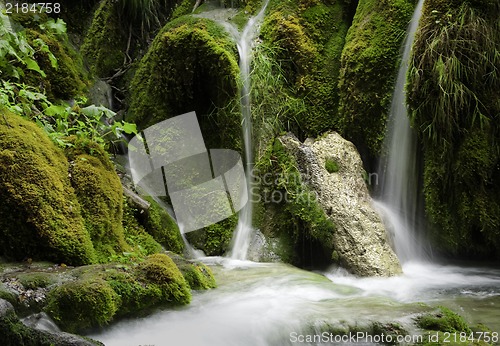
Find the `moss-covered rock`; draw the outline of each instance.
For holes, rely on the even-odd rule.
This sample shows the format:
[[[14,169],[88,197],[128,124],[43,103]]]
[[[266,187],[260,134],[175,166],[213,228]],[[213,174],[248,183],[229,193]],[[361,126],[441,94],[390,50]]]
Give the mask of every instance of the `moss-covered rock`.
[[[235,229],[237,225],[238,219],[237,215],[232,215],[231,217],[212,225],[206,227],[202,229],[187,233],[186,232],[186,237],[191,244],[202,251],[208,256],[222,256],[229,250],[229,246]]]
[[[425,314],[417,318],[417,325],[421,328],[425,330],[429,330],[453,333],[467,333],[467,336],[472,332],[467,323],[462,317],[451,310],[445,307],[440,306],[438,310],[431,313]]]
[[[120,2],[111,0],[102,0],[95,12],[91,25],[88,30],[81,48],[82,54],[94,75],[101,77],[109,77],[113,75],[115,70],[117,70],[124,64],[125,53],[127,50],[127,36],[120,25],[119,14],[119,10]]]
[[[412,14],[414,1],[408,0],[360,0],[353,21],[346,38],[346,43],[343,50],[339,83],[340,104],[339,117],[339,128],[343,136],[349,140],[354,142],[361,152],[375,157],[379,153],[384,138],[386,121],[394,83],[394,77],[398,67],[400,47],[405,35],[405,31]]]
[[[167,250],[178,254],[182,254],[184,245],[179,228],[173,218],[157,203],[150,197],[144,198],[150,203],[150,207],[145,214],[144,221],[144,226],[147,232],[160,244]]]
[[[44,132],[33,123],[22,118],[3,111],[0,123],[0,194],[3,198],[0,202],[0,252],[5,256],[20,260],[27,257],[38,259],[49,259],[56,262],[63,262],[76,265],[92,263],[95,259],[95,252],[89,235],[85,229],[83,220],[80,214],[80,206],[69,180],[68,173],[69,166],[63,152],[57,148]]]
[[[174,304],[188,304],[191,300],[191,296],[188,283],[187,283],[182,274],[170,257],[165,254],[155,254],[150,256],[143,262],[139,264],[137,268],[138,276],[143,278],[149,283],[156,286],[160,289],[162,301]]]
[[[168,23],[160,32],[151,45],[148,52],[141,61],[131,85],[131,96],[129,113],[127,120],[137,123],[139,127],[144,128],[166,119],[195,110],[208,148],[239,148],[241,139],[240,115],[235,105],[235,111],[226,106],[232,102],[237,106],[239,72],[236,46],[223,27],[210,20],[185,16]]]
[[[65,331],[74,332],[96,326],[102,326],[109,322],[115,314],[118,309],[119,303],[119,296],[105,280],[77,280],[61,285],[50,292],[47,302],[46,310],[58,325]]]
[[[87,73],[84,69],[82,60],[68,41],[66,34],[56,35],[48,33],[42,33],[29,29],[27,31],[27,37],[30,43],[36,47],[37,45],[32,43],[36,40],[42,40],[57,60],[57,64],[54,68],[47,53],[40,50],[36,53],[35,57],[40,67],[45,73],[47,77],[42,77],[35,72],[31,72],[26,77],[27,82],[32,85],[37,86],[41,85],[49,99],[56,100],[58,99],[69,100],[84,93],[88,87]]]
[[[203,263],[191,260],[187,260],[179,255],[173,254],[169,254],[169,255],[177,266],[183,275],[185,279],[189,285],[193,290],[203,290],[217,287],[216,286],[216,282],[212,272],[210,268]]]
[[[169,256],[165,254],[155,254],[146,258],[143,262],[136,264],[130,262],[125,265],[110,264],[86,266],[77,268],[66,274],[70,276],[70,280],[63,283],[48,293],[45,310],[64,331],[83,331],[93,327],[106,325],[116,318],[123,316],[138,315],[163,305],[170,306],[188,304],[191,299],[190,287],[179,269]]]
[[[449,1],[431,0],[425,2],[422,17],[414,46],[414,54],[410,65],[408,95],[412,123],[417,130],[423,143],[424,159],[424,190],[427,214],[432,224],[431,236],[437,249],[449,255],[463,257],[500,258],[500,159],[498,137],[500,130],[497,119],[500,112],[500,99],[497,91],[500,87],[498,47],[500,43],[500,27],[497,14],[500,10],[498,2],[486,0],[468,1]]]
[[[30,328],[23,324],[18,318],[12,306],[4,300],[0,298],[0,334],[3,346],[16,346],[20,345],[27,346],[51,346],[55,345],[66,346],[102,346],[102,343],[86,338],[78,337],[78,336],[65,333],[54,333]]]
[[[76,193],[79,202],[82,208],[81,213],[85,223],[85,227],[91,238],[99,257],[99,262],[106,262],[110,256],[124,251],[128,248],[125,242],[122,221],[123,211],[122,206],[123,202],[122,187],[120,180],[114,169],[113,165],[101,147],[95,143],[75,139],[73,145],[66,150],[66,154],[70,162],[69,174],[71,183]]]
[[[69,40],[65,31],[65,24],[59,22],[55,24],[54,19],[49,18],[45,13],[36,13],[30,12],[24,13],[14,13],[11,18],[13,22],[25,28],[25,35],[28,42],[35,50],[34,58],[45,75],[44,77],[37,71],[26,69],[21,79],[25,83],[41,89],[51,101],[60,99],[68,100],[85,92],[89,84],[87,73],[83,65],[82,59]],[[63,29],[51,29],[52,27],[63,28]]]
[[[256,173],[259,177],[260,187],[260,201],[266,210],[261,224],[257,225],[267,237],[280,239],[273,250],[282,260],[302,267],[319,266],[324,266],[331,262],[331,255],[334,249],[332,239],[336,227],[327,217],[310,188],[304,184],[295,159],[284,147],[280,140],[276,139],[267,149],[263,157],[256,165]]]
[[[301,138],[309,136],[315,137],[328,130],[335,128],[337,123],[336,114],[338,103],[338,96],[337,83],[339,75],[341,54],[348,27],[348,20],[343,2],[338,1],[334,2],[319,1],[272,1],[269,5],[269,13],[262,26],[261,35],[266,46],[276,53],[275,57],[282,69],[274,73],[282,73],[291,94],[304,99],[307,106],[307,111],[301,114],[293,115],[292,121],[297,123],[293,128],[288,128]]]

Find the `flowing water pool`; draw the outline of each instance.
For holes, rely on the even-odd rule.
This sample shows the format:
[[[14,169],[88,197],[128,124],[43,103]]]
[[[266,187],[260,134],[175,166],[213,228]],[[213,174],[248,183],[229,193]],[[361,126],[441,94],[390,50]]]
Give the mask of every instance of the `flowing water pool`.
[[[302,335],[320,335],[323,330],[346,331],[356,325],[359,329],[376,321],[383,323],[396,322],[404,326],[416,335],[419,331],[414,329],[412,321],[418,313],[430,310],[426,304],[433,306],[442,305],[447,306],[460,313],[472,324],[483,323],[495,331],[500,331],[500,269],[461,267],[449,265],[410,263],[404,265],[404,275],[390,278],[357,278],[348,274],[342,269],[333,268],[324,273],[312,273],[281,263],[259,263],[212,257],[201,259],[205,263],[211,265],[218,283],[218,288],[208,291],[195,292],[191,304],[185,307],[160,311],[145,318],[126,320],[116,323],[101,333],[89,336],[110,345],[179,345],[194,346],[273,345],[277,346],[299,344],[315,345],[320,343],[293,343]],[[332,342],[320,344],[337,344]]]

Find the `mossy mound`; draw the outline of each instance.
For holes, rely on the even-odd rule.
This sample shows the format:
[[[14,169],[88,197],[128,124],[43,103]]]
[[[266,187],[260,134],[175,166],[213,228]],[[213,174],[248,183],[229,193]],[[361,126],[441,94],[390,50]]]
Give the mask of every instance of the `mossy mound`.
[[[46,309],[57,324],[65,331],[73,332],[95,326],[102,326],[112,319],[118,309],[119,296],[105,280],[78,280],[63,284],[49,293]]]
[[[178,254],[182,254],[184,245],[179,228],[173,218],[157,203],[150,197],[144,198],[150,203],[150,207],[147,211],[143,221],[145,229],[153,238],[167,250]]]
[[[119,12],[120,2],[111,0],[102,0],[95,12],[91,25],[88,30],[82,45],[81,50],[83,56],[90,67],[92,74],[101,77],[110,77],[124,64],[125,54],[127,50],[127,36],[120,25]]]
[[[420,316],[417,319],[417,325],[421,328],[425,330],[429,330],[453,333],[465,333],[470,334],[471,330],[466,321],[462,317],[451,310],[445,307],[439,307],[438,311],[437,311]]]
[[[294,2],[272,1],[269,5],[269,13],[262,26],[261,35],[266,46],[275,53],[273,57],[281,67],[281,71],[275,71],[282,74],[288,85],[288,92],[292,95],[304,99],[307,106],[307,112],[293,115],[291,120],[297,123],[291,128],[287,128],[301,138],[317,136],[326,131],[335,128],[337,123],[336,114],[338,106],[338,95],[337,84],[339,75],[341,54],[347,32],[349,20],[342,2],[318,1],[300,1]]]
[[[80,206],[68,177],[68,163],[62,151],[56,147],[44,132],[33,123],[6,112],[2,112],[2,120],[0,120],[0,194],[3,198],[0,202],[0,254],[18,260],[28,257],[36,259],[44,259],[76,265],[92,263],[95,259],[95,252],[90,237],[85,228],[80,212]]]
[[[229,246],[235,229],[237,225],[238,219],[237,215],[232,215],[232,216],[215,224],[206,227],[202,229],[187,233],[186,232],[186,237],[193,246],[203,251],[208,256],[222,256],[229,250]]]
[[[183,275],[170,257],[165,254],[155,254],[148,257],[138,265],[98,265],[83,267],[75,270],[76,280],[66,282],[53,290],[48,295],[45,310],[63,330],[73,332],[86,330],[92,327],[102,326],[107,324],[115,318],[132,314],[136,315],[162,305],[181,305],[188,304],[191,299],[190,287]]]
[[[236,46],[223,27],[210,20],[188,16],[184,16],[167,24],[156,37],[145,56],[141,61],[131,85],[130,109],[127,120],[137,123],[142,129],[166,119],[192,111],[196,111],[202,132],[209,148],[223,147],[236,149],[240,147],[241,137],[240,117],[237,104],[239,72]],[[234,110],[229,106],[234,104]]]
[[[27,33],[28,42],[32,43],[34,40],[41,40],[46,43],[50,51],[57,60],[57,67],[52,66],[51,62],[47,53],[41,51],[37,52],[35,57],[40,67],[45,73],[47,77],[43,77],[36,73],[31,71],[26,77],[26,82],[34,86],[41,85],[49,99],[54,100],[69,100],[84,93],[88,87],[87,73],[84,69],[82,60],[71,46],[66,35],[58,36],[47,33],[41,33],[28,28]]]
[[[65,24],[55,22],[44,13],[40,14],[31,12],[25,13],[20,12],[12,15],[12,21],[26,29],[25,33],[28,43],[35,48],[35,53],[34,57],[40,68],[47,76],[43,76],[37,72],[27,69],[21,79],[25,83],[41,89],[51,101],[60,99],[68,100],[85,92],[89,83],[87,73],[83,65],[82,59],[71,44],[65,31]],[[56,60],[55,66],[47,52],[47,48]],[[50,27],[57,27],[57,30]]]
[[[181,271],[185,279],[193,290],[203,290],[217,287],[216,286],[215,277],[214,279],[212,272],[209,267],[201,263],[186,263],[182,264],[178,264],[179,268]]]
[[[69,173],[71,183],[76,193],[79,202],[82,208],[81,213],[85,223],[85,227],[91,238],[99,257],[99,262],[106,262],[110,256],[128,250],[125,242],[122,224],[123,208],[122,185],[107,155],[100,146],[95,143],[75,139],[72,146],[65,151],[70,163]]]
[[[417,130],[423,143],[424,161],[424,191],[427,215],[433,226],[431,235],[438,250],[452,256],[475,258],[500,258],[500,156],[499,133],[500,98],[496,90],[500,89],[499,59],[498,48],[500,44],[499,3],[487,0],[467,1],[446,1],[433,0],[425,2],[420,27],[416,37],[413,59],[410,63],[408,97],[413,125]]]
[[[408,0],[360,0],[353,21],[346,38],[346,43],[343,50],[339,83],[340,104],[339,115],[339,126],[342,136],[355,143],[361,152],[373,156],[378,156],[385,134],[387,113],[390,105],[395,76],[399,63],[399,55],[401,44],[405,36],[405,31],[412,14],[414,1]]]

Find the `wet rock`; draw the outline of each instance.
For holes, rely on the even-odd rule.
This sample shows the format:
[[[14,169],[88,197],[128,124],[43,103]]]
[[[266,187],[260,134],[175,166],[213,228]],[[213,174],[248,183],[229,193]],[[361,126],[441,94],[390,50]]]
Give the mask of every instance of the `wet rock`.
[[[6,300],[0,299],[0,338],[3,346],[33,345],[42,346],[56,345],[61,346],[87,346],[104,345],[101,343],[90,339],[86,339],[76,335],[65,333],[44,331],[31,328],[23,324],[18,318],[12,305],[8,302]]]
[[[336,226],[333,244],[337,254],[339,263],[355,274],[363,276],[389,276],[401,273],[401,266],[396,256],[388,243],[385,228],[379,215],[374,208],[367,187],[363,178],[364,172],[361,159],[354,145],[336,133],[330,133],[314,142],[310,140],[302,143],[292,135],[281,136],[280,140],[286,149],[295,157],[304,182],[316,193],[318,202],[328,217]]]

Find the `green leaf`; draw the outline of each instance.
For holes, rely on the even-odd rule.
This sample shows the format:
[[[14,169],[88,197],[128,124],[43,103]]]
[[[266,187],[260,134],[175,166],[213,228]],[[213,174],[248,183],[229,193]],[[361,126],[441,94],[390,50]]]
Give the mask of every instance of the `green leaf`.
[[[26,57],[23,59],[28,69],[38,72],[42,77],[46,77],[45,73],[41,70],[37,62],[31,58],[27,57]]]
[[[39,25],[39,27],[43,30],[50,30],[57,35],[61,35],[65,33],[66,33],[66,24],[62,19],[58,18],[55,22],[53,18],[49,20],[45,23]]]
[[[136,124],[126,122],[122,122],[121,127],[124,133],[129,134],[137,134],[137,128]]]
[[[57,105],[51,105],[44,110],[44,113],[49,116],[54,116],[63,114],[67,114],[68,107]]]

